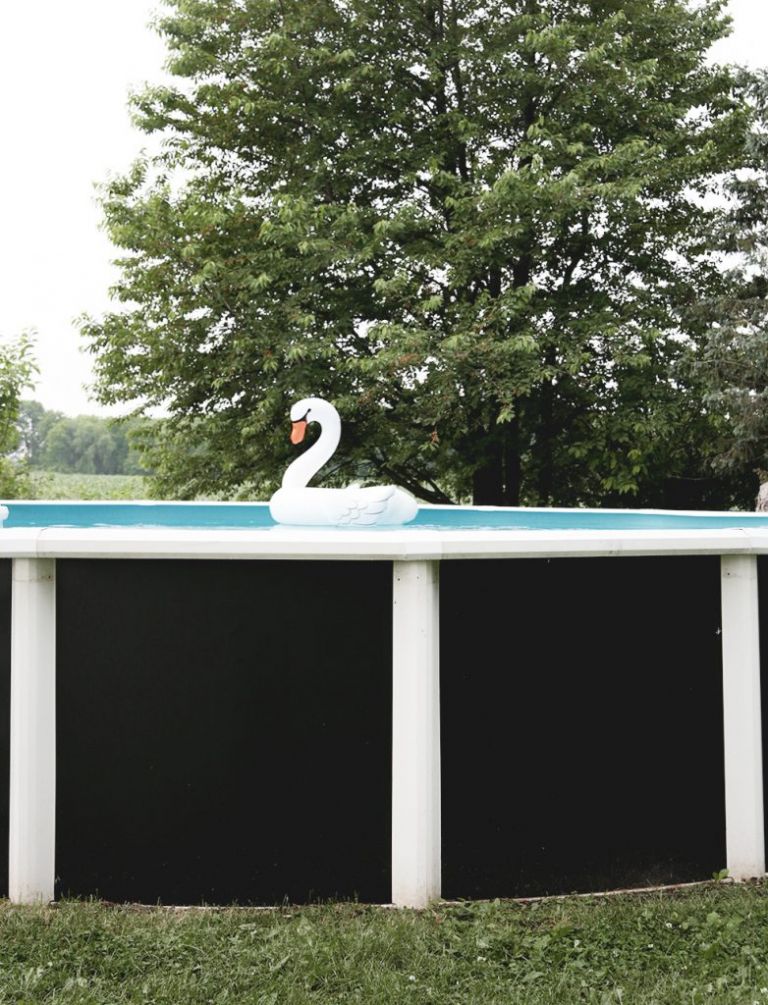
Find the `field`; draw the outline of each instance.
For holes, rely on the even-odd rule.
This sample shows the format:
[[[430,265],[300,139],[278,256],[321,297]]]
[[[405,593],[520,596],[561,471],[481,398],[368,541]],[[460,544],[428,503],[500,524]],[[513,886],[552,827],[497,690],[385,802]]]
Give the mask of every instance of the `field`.
[[[52,500],[127,500],[147,498],[146,479],[139,475],[115,475],[73,474],[45,471],[34,471],[29,475],[34,486],[34,498]]]
[[[525,905],[509,902],[439,905],[420,913],[348,904],[267,910],[241,908],[204,910],[147,909],[72,902],[43,908],[0,907],[0,1003],[55,1003],[59,1005],[140,1005],[324,1005],[438,1003],[445,1005],[737,1005],[768,1002],[768,886],[718,883],[685,891],[546,901]]]

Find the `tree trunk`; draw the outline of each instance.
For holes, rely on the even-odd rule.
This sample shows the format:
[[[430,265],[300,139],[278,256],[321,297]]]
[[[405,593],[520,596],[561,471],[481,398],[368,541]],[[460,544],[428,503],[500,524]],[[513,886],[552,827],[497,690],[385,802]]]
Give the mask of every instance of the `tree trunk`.
[[[491,439],[491,443],[486,445],[483,462],[473,473],[473,505],[517,506],[520,502],[521,468],[519,441],[519,422],[516,418],[494,434],[486,434],[487,439]]]
[[[521,462],[517,432],[517,423],[515,423],[514,438],[504,446],[504,482],[503,505],[510,506],[518,506],[520,502],[521,476]]]
[[[482,466],[476,468],[473,474],[473,505],[503,505],[503,464],[500,450],[496,450],[485,458]]]
[[[551,372],[556,360],[554,350],[550,347],[545,354],[545,362],[548,368],[550,375],[541,388],[540,394],[541,398],[540,419],[537,439],[539,456],[538,505],[543,506],[551,505],[554,485],[554,458],[553,454],[554,422],[554,409],[555,389],[552,381]]]

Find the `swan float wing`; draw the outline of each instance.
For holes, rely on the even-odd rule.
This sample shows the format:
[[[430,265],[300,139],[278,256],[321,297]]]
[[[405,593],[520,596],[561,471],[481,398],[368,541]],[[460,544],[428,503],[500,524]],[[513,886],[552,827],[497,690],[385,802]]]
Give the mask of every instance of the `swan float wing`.
[[[339,526],[350,525],[370,526],[385,520],[388,503],[395,491],[394,486],[376,486],[369,488],[349,488],[344,491],[346,507],[337,522]]]
[[[324,489],[320,488],[280,489],[273,496],[270,502],[270,512],[275,521],[282,524],[302,526],[324,526],[359,527],[404,524],[415,517],[418,507],[416,501],[410,494],[393,485],[361,488]]]

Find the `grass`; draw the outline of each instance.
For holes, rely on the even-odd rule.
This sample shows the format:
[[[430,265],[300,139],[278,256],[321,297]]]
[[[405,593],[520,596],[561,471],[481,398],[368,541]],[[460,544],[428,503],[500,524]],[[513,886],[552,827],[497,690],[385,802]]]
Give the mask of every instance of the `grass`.
[[[146,479],[139,475],[116,475],[74,474],[46,471],[32,471],[30,474],[35,498],[53,500],[126,500],[146,498]]]
[[[473,1005],[688,1005],[749,1005],[768,1002],[768,886],[717,884],[688,891],[542,902],[524,905],[509,902],[471,903],[416,912],[352,905],[317,906],[270,911],[239,908],[219,910],[140,909],[73,902],[45,908],[0,907],[0,1002],[94,1005],[220,1005],[343,1005],[347,1003]]]

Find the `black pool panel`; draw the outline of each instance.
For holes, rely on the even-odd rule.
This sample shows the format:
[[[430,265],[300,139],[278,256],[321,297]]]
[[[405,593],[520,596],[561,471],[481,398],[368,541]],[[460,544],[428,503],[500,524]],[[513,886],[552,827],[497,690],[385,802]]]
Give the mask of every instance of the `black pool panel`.
[[[444,561],[441,572],[443,891],[447,897],[502,897],[592,890],[708,878],[725,865],[719,562],[718,558],[682,558]]]
[[[57,893],[100,896],[109,900],[176,903],[268,903],[333,898],[386,902],[390,896],[391,567],[388,563],[283,561],[103,561],[58,562],[58,714]]]

